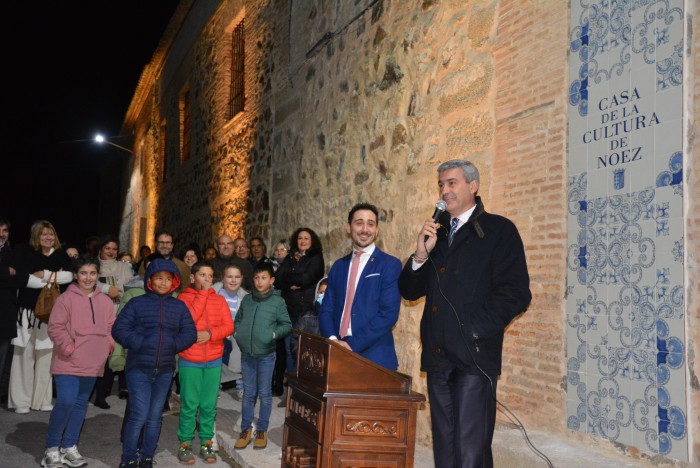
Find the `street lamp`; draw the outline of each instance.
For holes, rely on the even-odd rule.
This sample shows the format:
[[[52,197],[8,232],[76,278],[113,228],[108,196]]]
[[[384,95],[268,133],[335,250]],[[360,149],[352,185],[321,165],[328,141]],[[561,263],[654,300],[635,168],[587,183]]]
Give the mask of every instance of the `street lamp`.
[[[94,139],[95,142],[99,144],[107,143],[108,144],[130,153],[134,155],[133,151],[123,146],[117,144],[108,140],[103,136],[101,134],[97,134]]]

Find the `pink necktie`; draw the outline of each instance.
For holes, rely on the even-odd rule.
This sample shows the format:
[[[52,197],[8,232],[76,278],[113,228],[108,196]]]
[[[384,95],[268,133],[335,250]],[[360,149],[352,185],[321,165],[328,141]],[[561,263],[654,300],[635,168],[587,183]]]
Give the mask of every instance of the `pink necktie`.
[[[360,257],[364,251],[361,250],[352,252],[355,254],[352,260],[344,309],[340,330],[340,337],[343,338],[347,335],[350,325],[352,304],[354,298],[356,279],[359,267]]]

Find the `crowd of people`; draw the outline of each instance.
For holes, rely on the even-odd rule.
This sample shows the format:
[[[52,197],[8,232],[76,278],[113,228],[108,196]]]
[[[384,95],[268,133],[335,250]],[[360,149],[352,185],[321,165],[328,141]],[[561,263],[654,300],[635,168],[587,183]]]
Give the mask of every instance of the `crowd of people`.
[[[274,287],[277,270],[284,264],[286,294],[303,286],[308,311],[313,312],[313,291],[324,270],[322,254],[316,261],[314,275],[305,275],[301,286],[292,275],[299,260],[307,254],[311,235],[315,239],[313,255],[322,253],[318,236],[307,227],[291,252],[284,240],[276,244],[269,258],[264,239],[222,236],[203,251],[197,243],[187,243],[176,253],[175,235],[165,230],[155,233],[154,246],[142,245],[136,257],[120,249],[119,239],[112,235],[88,237],[82,250],[72,243],[61,243],[53,223],[40,219],[32,224],[29,243],[10,247],[11,221],[0,216],[0,315],[3,325],[0,340],[0,370],[7,377],[1,390],[9,408],[19,415],[39,410],[50,413],[45,453],[41,463],[45,468],[76,467],[88,464],[78,450],[79,437],[90,399],[96,408],[109,409],[108,397],[114,395],[127,401],[120,437],[123,467],[151,467],[164,411],[168,409],[173,386],[180,397],[179,463],[195,463],[194,436],[199,436],[199,457],[210,463],[216,461],[215,417],[218,392],[233,387],[235,398],[241,401],[243,420],[237,449],[245,448],[251,440],[255,449],[265,448],[273,394],[282,395],[283,372],[273,384],[275,361],[288,362],[284,340],[293,328],[286,304],[290,303],[301,313],[298,300],[282,298],[282,291]],[[62,290],[47,324],[40,321],[33,314],[40,292],[53,277]],[[260,410],[253,429],[255,404],[259,399]],[[248,333],[234,335],[234,318],[239,329]],[[231,380],[221,383],[222,373]]]
[[[477,168],[466,160],[452,160],[438,167],[438,187],[446,209],[423,223],[417,237],[415,251],[406,264],[378,248],[380,212],[372,203],[356,203],[348,213],[345,228],[353,250],[335,261],[327,275],[321,240],[313,228],[298,227],[288,241],[276,244],[270,258],[263,238],[219,236],[210,248],[188,243],[176,250],[176,237],[166,229],[156,232],[154,248],[141,245],[137,258],[121,250],[118,237],[89,237],[82,252],[74,245],[60,243],[55,227],[47,219],[34,222],[28,244],[10,248],[10,220],[0,217],[0,362],[0,370],[9,369],[6,405],[20,415],[35,410],[50,412],[43,468],[80,467],[87,463],[78,450],[79,438],[91,394],[96,407],[106,409],[116,375],[119,397],[127,400],[121,433],[122,451],[120,467],[151,468],[159,437],[163,413],[173,390],[180,395],[178,462],[195,464],[195,436],[199,438],[198,455],[208,463],[216,462],[216,402],[220,391],[231,388],[241,404],[241,428],[234,448],[265,449],[273,395],[284,395],[285,373],[296,370],[296,328],[318,334],[394,372],[399,366],[393,335],[402,297],[411,300],[427,297],[421,324],[422,355],[420,368],[427,373],[436,466],[492,466],[490,447],[495,423],[496,393],[505,327],[528,306],[531,297],[523,245],[515,225],[505,218],[487,213],[477,193],[480,181]],[[53,277],[62,290],[46,325],[33,314],[40,292]]]

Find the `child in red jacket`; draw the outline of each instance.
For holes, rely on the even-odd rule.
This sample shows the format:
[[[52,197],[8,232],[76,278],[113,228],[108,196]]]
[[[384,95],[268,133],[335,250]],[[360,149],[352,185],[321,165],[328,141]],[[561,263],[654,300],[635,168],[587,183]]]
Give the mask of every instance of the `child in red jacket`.
[[[222,360],[224,349],[224,339],[233,333],[234,326],[230,311],[225,299],[212,288],[214,270],[212,264],[202,260],[191,267],[191,285],[177,297],[188,306],[197,329],[197,342],[189,348],[179,353],[180,409],[178,432],[180,444],[178,459],[181,464],[195,464],[192,445],[199,409],[199,420],[200,456],[208,463],[215,463],[217,459],[213,449],[214,427],[217,400],[220,384]]]

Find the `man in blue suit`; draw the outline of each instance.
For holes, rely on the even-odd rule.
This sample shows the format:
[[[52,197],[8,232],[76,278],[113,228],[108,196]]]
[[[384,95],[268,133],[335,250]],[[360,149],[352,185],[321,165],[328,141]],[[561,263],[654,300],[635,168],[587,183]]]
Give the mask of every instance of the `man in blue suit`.
[[[332,267],[328,276],[327,288],[323,299],[319,316],[320,333],[324,337],[339,341],[341,345],[382,366],[395,371],[399,366],[394,344],[392,329],[398,319],[401,298],[398,287],[398,280],[402,267],[400,260],[381,251],[374,243],[379,233],[377,208],[373,205],[366,203],[355,204],[349,213],[346,231],[352,240],[353,252],[335,262]]]

